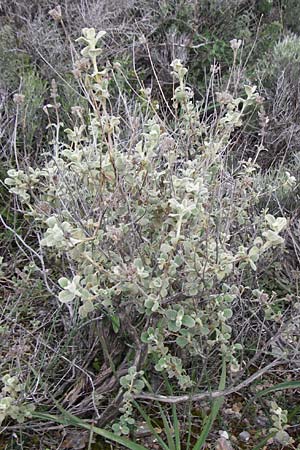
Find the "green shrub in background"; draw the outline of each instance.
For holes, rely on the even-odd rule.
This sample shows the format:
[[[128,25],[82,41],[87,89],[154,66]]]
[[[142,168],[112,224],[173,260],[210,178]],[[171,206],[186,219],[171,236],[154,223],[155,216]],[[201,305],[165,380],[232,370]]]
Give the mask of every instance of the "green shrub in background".
[[[300,6],[298,1],[296,0],[282,0],[281,5],[282,3],[283,13],[283,18],[285,27],[292,32],[297,33],[299,33],[300,29],[299,21],[298,19],[300,11]]]
[[[268,117],[268,123],[265,132],[265,143],[266,151],[264,155],[266,165],[275,165],[284,161],[290,163],[298,151],[300,136],[300,130],[298,122],[299,112],[299,76],[300,40],[297,35],[289,33],[277,42],[275,46],[269,50],[257,65],[257,77],[260,82],[261,88],[266,99],[266,114]]]
[[[34,159],[33,151],[39,153],[41,150],[41,144],[43,141],[44,133],[41,129],[45,127],[45,118],[43,112],[44,101],[48,90],[48,85],[47,81],[43,80],[38,72],[33,69],[27,69],[20,78],[20,90],[25,99],[20,106],[20,113],[18,119],[19,132],[18,133],[19,143],[18,141],[19,151],[23,151],[25,157],[26,156],[31,155]]]
[[[114,401],[103,391],[97,398],[97,405],[105,408],[97,420],[101,426],[120,414],[112,429],[119,434],[128,434],[134,427],[134,401],[142,397],[146,387],[154,390],[154,379],[166,377],[177,393],[186,392],[192,395],[201,387],[205,389],[209,378],[212,386],[217,386],[222,364],[231,376],[239,376],[240,370],[254,354],[248,348],[248,327],[258,327],[265,314],[276,324],[275,316],[271,314],[273,297],[261,289],[256,274],[267,267],[284,243],[283,235],[288,220],[278,214],[276,218],[260,201],[264,193],[255,182],[259,168],[253,160],[243,161],[231,172],[227,164],[234,131],[242,127],[246,115],[262,103],[255,86],[245,86],[243,96],[235,98],[227,91],[218,93],[219,113],[206,121],[201,106],[194,102],[192,89],[187,86],[187,70],[178,58],[172,62],[173,97],[168,119],[162,120],[159,106],[152,100],[150,90],[128,95],[119,89],[117,103],[111,102],[110,90],[117,91],[123,73],[121,64],[97,66],[102,50],[99,44],[106,33],[85,28],[79,41],[84,44],[81,56],[89,60],[76,74],[89,105],[88,115],[78,104],[73,107],[73,125],[59,133],[62,126],[55,82],[52,86],[52,103],[47,104],[46,111],[56,110],[56,120],[49,127],[53,132],[52,148],[35,167],[25,165],[9,170],[5,182],[12,194],[16,195],[18,207],[30,225],[32,243],[35,239],[34,268],[44,279],[45,288],[69,314],[69,326],[79,320],[87,324],[90,319],[97,320],[105,329],[98,352],[98,359],[105,361],[118,381]],[[295,180],[291,175],[273,181],[273,192],[283,189],[293,192]],[[237,41],[230,43],[234,54],[239,50]],[[82,412],[90,410],[84,399]],[[262,354],[265,342],[262,337],[260,342]],[[205,371],[194,369],[200,365]],[[121,358],[118,348],[124,352]]]
[[[289,33],[275,44],[269,53],[263,58],[259,64],[263,80],[266,80],[266,87],[276,88],[276,79],[280,77],[285,71],[287,76],[293,78],[295,83],[299,72],[298,66],[300,58],[300,38],[295,34]]]
[[[67,127],[71,118],[68,112],[73,104],[73,95],[78,95],[76,83],[69,83],[70,73],[73,68],[72,59],[76,58],[76,51],[70,39],[77,37],[78,30],[83,24],[99,29],[105,28],[112,30],[103,49],[101,62],[105,63],[106,58],[117,61],[129,61],[129,68],[133,57],[140,79],[148,86],[153,86],[152,95],[161,101],[162,93],[157,83],[158,79],[165,96],[171,104],[172,90],[172,79],[167,68],[172,59],[179,59],[189,66],[190,73],[189,80],[198,99],[204,99],[208,77],[212,63],[219,67],[219,74],[224,85],[228,77],[231,60],[230,40],[235,38],[243,40],[243,51],[239,63],[242,74],[239,83],[239,89],[243,88],[244,80],[253,80],[256,61],[275,43],[282,31],[282,6],[278,2],[230,1],[223,2],[215,1],[204,2],[196,0],[185,2],[175,0],[171,2],[155,1],[126,2],[113,9],[108,2],[88,2],[88,4],[66,0],[62,5],[49,5],[47,1],[38,2],[34,0],[24,3],[17,0],[9,0],[2,8],[5,19],[2,35],[2,49],[4,73],[0,75],[0,85],[6,83],[8,94],[17,89],[23,89],[22,80],[32,84],[23,88],[31,94],[26,103],[26,115],[18,120],[16,146],[26,155],[30,154],[34,129],[42,129],[47,118],[40,113],[37,126],[32,126],[31,118],[49,101],[49,90],[45,93],[45,87],[50,85],[51,79],[55,78],[58,88],[59,101],[62,105],[60,113],[61,120]],[[12,134],[15,111],[9,104],[7,135]],[[130,82],[139,90],[135,72],[129,69],[127,75]],[[37,134],[39,148],[46,144],[45,135]],[[9,153],[8,136],[2,153]],[[8,55],[14,58],[10,61],[5,59]],[[242,66],[247,60],[247,68]],[[254,40],[258,44],[253,48]],[[133,46],[132,36],[135,42]]]
[[[1,68],[0,81],[0,87],[3,97],[1,116],[1,156],[6,155],[7,159],[13,156],[14,151],[12,147],[18,148],[26,158],[30,154],[33,145],[39,148],[42,137],[39,132],[45,125],[42,110],[47,90],[47,81],[43,80],[37,68],[31,63],[29,55],[25,52],[17,51],[19,42],[16,37],[15,30],[11,25],[4,23],[0,32],[0,64]],[[21,91],[27,102],[20,104],[18,109],[13,101],[13,95]]]
[[[0,84],[0,88],[6,90],[10,89],[11,90],[18,88],[19,79],[18,75],[22,69],[28,62],[28,58],[20,53],[16,52],[17,42],[14,30],[12,26],[8,24],[3,21],[1,24],[0,35],[0,63],[1,69]]]

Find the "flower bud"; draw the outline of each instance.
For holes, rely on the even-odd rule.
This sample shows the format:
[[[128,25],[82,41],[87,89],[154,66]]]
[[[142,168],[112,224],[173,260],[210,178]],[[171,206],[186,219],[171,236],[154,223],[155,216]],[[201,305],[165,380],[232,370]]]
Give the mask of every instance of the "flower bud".
[[[242,41],[241,39],[237,40],[238,39],[233,39],[230,41],[230,45],[233,51],[237,51],[241,46],[242,45]]]
[[[62,20],[62,14],[61,7],[62,6],[58,5],[55,8],[51,9],[48,13],[55,21],[59,21],[58,22]]]
[[[23,94],[20,94],[16,93],[15,95],[14,93],[13,100],[16,105],[20,105],[24,103],[25,97]]]

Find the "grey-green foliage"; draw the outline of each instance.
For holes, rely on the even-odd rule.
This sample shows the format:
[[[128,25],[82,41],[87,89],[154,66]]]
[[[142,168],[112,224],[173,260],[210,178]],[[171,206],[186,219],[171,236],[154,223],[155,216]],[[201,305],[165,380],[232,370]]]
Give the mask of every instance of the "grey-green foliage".
[[[145,385],[144,381],[141,378],[145,372],[141,371],[137,371],[135,365],[129,368],[127,375],[123,376],[120,380],[120,384],[125,392],[124,396],[124,400],[121,409],[120,407],[121,416],[118,422],[112,425],[113,431],[117,434],[129,434],[130,430],[135,423],[135,419],[133,417],[133,408],[132,403],[135,394],[139,394],[143,389]]]
[[[0,395],[0,426],[5,419],[9,417],[18,421],[19,423],[24,422],[25,419],[31,417],[31,413],[32,413],[35,407],[31,404],[25,404],[22,397],[24,397],[24,385],[20,383],[17,377],[7,374],[2,377],[1,381],[3,386]]]
[[[270,405],[272,424],[273,425],[270,429],[271,432],[275,432],[275,441],[282,445],[286,445],[293,444],[294,440],[287,431],[289,427],[288,422],[288,411],[281,408],[275,401],[270,401]]]
[[[292,79],[296,82],[299,75],[300,49],[300,38],[295,34],[289,33],[275,44],[273,48],[270,49],[269,53],[264,56],[261,61],[258,62],[258,72],[263,81],[268,86],[269,84],[271,88],[276,89],[276,85],[277,79],[281,76],[285,76]]]
[[[66,74],[63,78],[63,80],[58,80],[57,86],[58,96],[58,100],[61,106],[59,112],[61,120],[65,127],[69,127],[74,121],[74,105],[78,112],[80,107],[80,113],[85,117],[88,113],[88,102],[86,98],[81,94],[79,89],[78,82],[74,78],[72,74],[70,75]]]
[[[16,52],[17,41],[16,40],[13,28],[7,24],[3,24],[0,28],[0,65],[1,69],[0,74],[0,88],[8,90],[12,90],[18,88],[18,72],[20,68],[22,61],[25,57],[20,55],[22,54]]]
[[[45,100],[45,95],[47,91],[47,83],[41,76],[38,70],[30,61],[30,59],[26,52],[18,50],[18,43],[13,29],[9,24],[4,24],[0,29],[0,88],[5,94],[5,104],[2,105],[5,112],[2,118],[7,127],[2,130],[2,141],[4,148],[6,143],[11,142],[11,137],[14,133],[13,127],[14,121],[7,118],[16,116],[17,132],[16,141],[18,148],[24,150],[28,153],[34,141],[38,144],[39,140],[39,132],[44,124],[42,108]],[[24,101],[19,105],[17,117],[16,114],[16,107],[11,100],[12,94],[18,92],[24,96]]]
[[[25,150],[30,151],[30,147],[34,144],[38,147],[42,136],[41,133],[41,128],[45,123],[45,119],[43,111],[43,107],[47,91],[47,81],[43,80],[38,71],[34,68],[29,67],[20,77],[20,90],[24,96],[24,101],[20,107],[19,128],[19,138],[25,147]]]
[[[300,13],[300,5],[298,0],[284,0],[282,1],[283,11],[283,15],[284,25],[293,32],[295,33],[299,33],[300,31],[299,17]]]
[[[110,83],[122,69],[118,66],[98,67],[96,40],[103,38],[104,33],[96,34],[94,29],[83,29],[83,56],[92,60],[92,72],[78,74],[92,102],[88,117],[79,114],[72,128],[64,129],[63,140],[58,133],[53,140],[53,152],[43,160],[39,169],[10,170],[5,181],[12,193],[18,196],[20,207],[36,232],[44,236],[39,241],[40,260],[44,262],[49,254],[63,261],[61,273],[51,273],[51,268],[40,270],[48,276],[55,276],[58,300],[74,315],[79,302],[79,315],[83,318],[98,310],[108,318],[118,316],[122,327],[135,330],[135,340],[130,342],[128,360],[139,359],[120,382],[124,400],[123,425],[116,431],[127,432],[132,421],[130,417],[132,393],[144,388],[137,371],[142,346],[157,373],[164,373],[182,390],[192,389],[194,383],[189,374],[191,361],[213,360],[212,365],[218,368],[224,360],[232,372],[238,370],[243,362],[240,355],[242,344],[235,339],[232,322],[238,309],[234,305],[247,295],[246,302],[251,302],[254,296],[249,283],[251,276],[272,254],[273,250],[284,244],[282,233],[287,225],[287,218],[274,216],[258,206],[260,192],[253,183],[258,169],[252,160],[241,162],[234,176],[227,171],[225,149],[230,148],[232,132],[242,126],[246,112],[258,106],[260,99],[255,86],[246,86],[241,97],[235,98],[227,92],[219,95],[222,111],[213,124],[202,122],[198,105],[193,102],[193,91],[186,85],[187,70],[179,60],[174,60],[170,69],[177,87],[174,91],[171,121],[163,122],[157,112],[157,104],[135,93],[134,111],[130,107],[123,92],[119,93],[127,116],[117,117],[110,101]],[[151,378],[151,365],[143,368]],[[183,357],[182,348],[188,357]]]
[[[289,162],[292,160],[294,152],[298,151],[300,138],[299,115],[300,111],[299,102],[300,98],[299,87],[300,68],[299,64],[300,58],[300,38],[294,34],[288,34],[277,42],[275,46],[269,50],[258,64],[257,75],[265,92],[264,94],[267,100],[266,106],[267,122],[265,129],[265,138],[264,143],[267,151],[262,156],[267,164],[274,161],[278,162],[284,158]]]
[[[271,72],[277,73],[285,69],[287,66],[299,71],[300,53],[300,37],[294,34],[289,34],[277,43],[272,51],[273,63],[271,67]]]

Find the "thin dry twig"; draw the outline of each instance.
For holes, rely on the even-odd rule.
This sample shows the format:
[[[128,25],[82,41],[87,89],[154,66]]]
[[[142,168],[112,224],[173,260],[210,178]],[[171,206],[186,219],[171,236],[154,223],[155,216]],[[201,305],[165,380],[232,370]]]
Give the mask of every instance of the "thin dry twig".
[[[160,395],[154,394],[138,394],[134,396],[135,399],[146,400],[152,400],[164,403],[168,403],[173,404],[183,403],[189,401],[200,401],[208,399],[214,399],[230,395],[239,391],[248,386],[256,380],[276,366],[282,364],[282,360],[277,359],[272,362],[263,368],[256,372],[248,378],[237,385],[231,387],[224,390],[218,390],[210,392],[204,392],[197,394],[193,395],[169,396]]]

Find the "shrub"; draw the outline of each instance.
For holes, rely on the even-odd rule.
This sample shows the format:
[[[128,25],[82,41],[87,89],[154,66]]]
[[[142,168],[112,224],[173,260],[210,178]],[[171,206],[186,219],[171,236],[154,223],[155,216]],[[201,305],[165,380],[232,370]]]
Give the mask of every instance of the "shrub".
[[[283,20],[286,27],[288,29],[292,32],[297,33],[299,33],[300,30],[299,25],[299,20],[298,22],[297,18],[299,15],[300,11],[299,2],[296,0],[284,0],[280,3],[282,3],[283,13]]]
[[[15,52],[19,42],[14,29],[11,25],[4,23],[0,33],[0,64],[3,69],[0,75],[0,89],[3,96],[0,109],[1,117],[1,158],[5,157],[6,162],[15,156],[16,149],[21,150],[24,157],[28,157],[31,152],[34,139],[38,150],[42,138],[37,131],[45,127],[45,121],[43,118],[42,109],[47,88],[47,82],[41,76],[39,72],[31,63],[29,56],[24,52]],[[18,93],[20,93],[19,101],[24,97],[25,102],[13,102],[14,94],[17,94],[15,98],[18,98]]]
[[[231,135],[243,125],[244,116],[262,102],[254,86],[246,86],[244,95],[235,99],[229,92],[218,93],[219,113],[204,121],[202,107],[193,101],[193,93],[186,83],[187,70],[178,59],[171,64],[174,81],[173,107],[169,109],[169,118],[163,118],[157,103],[152,101],[150,92],[146,90],[129,95],[118,89],[123,75],[121,64],[98,67],[99,45],[106,33],[85,28],[79,41],[85,45],[81,55],[91,61],[77,72],[77,77],[91,108],[86,115],[80,106],[73,106],[74,124],[62,132],[55,96],[48,109],[54,108],[58,113],[53,129],[52,151],[43,154],[44,162],[36,167],[21,167],[9,170],[5,182],[11,193],[17,196],[18,208],[30,224],[30,242],[35,242],[34,261],[36,272],[42,274],[46,289],[69,311],[69,327],[79,316],[86,325],[92,319],[98,321],[101,331],[99,358],[110,367],[113,389],[120,389],[113,402],[104,390],[96,401],[106,407],[97,422],[102,425],[116,416],[115,410],[120,408],[121,416],[113,429],[118,433],[128,434],[134,423],[132,403],[157,376],[168,376],[176,390],[192,393],[210,377],[213,384],[217,385],[221,365],[226,364],[228,374],[238,377],[243,366],[254,355],[242,349],[254,337],[246,331],[261,328],[261,318],[268,313],[268,320],[274,320],[272,298],[261,289],[255,274],[265,269],[284,242],[282,234],[287,225],[285,217],[275,217],[260,205],[261,192],[255,183],[258,167],[253,161],[243,161],[230,173],[226,158],[232,147]],[[118,99],[112,104],[110,91],[118,92]],[[84,398],[81,412],[92,408]],[[276,180],[275,190],[283,188],[284,181]],[[261,353],[266,342],[261,338]],[[193,370],[200,364],[203,369]]]
[[[19,70],[20,65],[20,61],[16,61],[11,49],[16,45],[16,41],[14,33],[12,27],[4,22],[2,25],[0,35],[0,63],[2,68],[0,82],[0,89],[16,88],[18,83],[17,71]]]
[[[296,35],[290,34],[279,41],[258,65],[258,75],[264,88],[264,95],[267,100],[266,109],[266,113],[268,117],[268,126],[266,127],[265,146],[268,151],[264,154],[266,167],[272,164],[277,164],[283,160],[290,162],[293,158],[299,147],[300,131],[298,123],[299,109],[299,69],[300,47],[300,39]]]

